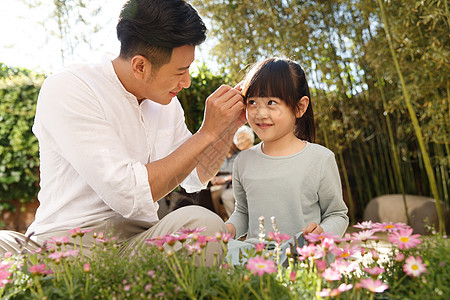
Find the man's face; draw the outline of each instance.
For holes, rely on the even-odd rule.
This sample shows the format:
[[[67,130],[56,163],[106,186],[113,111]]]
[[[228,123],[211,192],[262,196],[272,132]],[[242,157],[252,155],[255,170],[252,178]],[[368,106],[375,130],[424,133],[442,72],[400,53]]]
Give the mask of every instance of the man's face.
[[[190,79],[189,68],[195,57],[195,46],[185,45],[173,49],[172,56],[170,62],[162,66],[156,73],[152,72],[146,73],[144,82],[145,86],[141,87],[144,91],[143,96],[148,99],[163,105],[167,105],[171,102],[172,98],[176,96],[178,92],[184,88],[188,88],[191,83]]]

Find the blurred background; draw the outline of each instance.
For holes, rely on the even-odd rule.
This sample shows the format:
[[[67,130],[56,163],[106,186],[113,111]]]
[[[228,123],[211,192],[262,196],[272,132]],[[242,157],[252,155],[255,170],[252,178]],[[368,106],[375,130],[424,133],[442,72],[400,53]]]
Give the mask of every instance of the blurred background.
[[[426,1],[344,0],[298,1],[280,0],[204,0],[190,1],[204,19],[209,30],[207,42],[197,50],[196,63],[192,71],[192,86],[178,95],[185,110],[188,127],[194,132],[201,126],[205,98],[222,83],[234,84],[240,81],[250,65],[261,59],[271,56],[288,57],[297,61],[304,67],[310,83],[317,130],[317,142],[334,151],[340,169],[346,203],[352,223],[364,219],[365,210],[372,199],[384,195],[416,195],[432,201],[441,230],[446,220],[446,212],[449,208],[450,122],[450,18],[449,1],[430,0]],[[43,79],[67,64],[79,62],[94,62],[105,53],[118,53],[119,47],[115,33],[115,27],[123,0],[102,1],[98,0],[5,0],[0,15],[1,48],[0,56],[0,227],[21,230],[33,217],[37,202],[39,176],[38,144],[31,131],[37,96]]]

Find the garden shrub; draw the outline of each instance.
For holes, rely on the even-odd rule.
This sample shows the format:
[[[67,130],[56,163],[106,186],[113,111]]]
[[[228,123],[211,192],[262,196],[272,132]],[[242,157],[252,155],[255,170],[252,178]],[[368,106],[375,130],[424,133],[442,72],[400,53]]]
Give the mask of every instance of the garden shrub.
[[[41,86],[44,79],[44,75],[35,73],[26,69],[12,68],[0,63],[0,211],[14,209],[13,201],[19,201],[22,203],[33,201],[38,191],[38,184],[39,176],[38,169],[39,165],[38,148],[38,143],[36,138],[31,131],[35,114],[37,97]]]

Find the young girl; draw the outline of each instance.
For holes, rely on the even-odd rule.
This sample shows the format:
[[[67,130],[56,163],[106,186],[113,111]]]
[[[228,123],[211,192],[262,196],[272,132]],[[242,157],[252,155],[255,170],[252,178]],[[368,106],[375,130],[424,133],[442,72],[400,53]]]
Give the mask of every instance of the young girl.
[[[342,236],[348,225],[347,208],[343,200],[340,177],[334,155],[329,149],[314,143],[315,128],[309,90],[304,71],[296,62],[287,59],[269,58],[255,65],[245,79],[242,91],[247,108],[247,118],[250,126],[263,142],[239,154],[235,159],[233,171],[233,187],[236,204],[235,210],[225,224],[232,237],[238,238],[247,233],[247,242],[257,241],[259,230],[259,217],[264,215],[266,234],[272,230],[271,220],[272,215],[276,218],[279,233],[297,236],[302,230],[304,234],[328,232],[334,235]]]

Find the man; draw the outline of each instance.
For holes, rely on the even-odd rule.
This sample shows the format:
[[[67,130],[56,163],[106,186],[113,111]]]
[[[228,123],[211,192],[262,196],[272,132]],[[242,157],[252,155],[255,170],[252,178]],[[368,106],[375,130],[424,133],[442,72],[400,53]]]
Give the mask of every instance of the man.
[[[123,6],[117,27],[117,35],[121,44],[120,55],[112,61],[107,58],[100,65],[92,66],[84,65],[71,67],[51,76],[44,82],[39,96],[33,131],[39,140],[41,167],[41,190],[38,197],[40,202],[35,219],[26,234],[34,232],[36,241],[41,242],[53,236],[67,235],[67,230],[79,227],[99,232],[111,231],[122,242],[128,241],[128,247],[138,246],[142,240],[166,234],[181,228],[207,227],[206,235],[227,230],[220,218],[209,210],[196,206],[182,208],[157,221],[158,201],[180,184],[189,192],[201,190],[218,171],[230,147],[234,133],[245,121],[242,97],[238,90],[227,86],[221,86],[206,101],[204,122],[198,132],[193,135],[186,128],[183,111],[175,95],[181,90],[190,86],[189,69],[194,59],[195,47],[205,40],[205,25],[193,7],[183,0],[130,0]],[[213,252],[222,252],[218,246],[207,247],[207,263],[212,264]],[[92,234],[86,234],[84,244],[89,244],[93,239]]]

